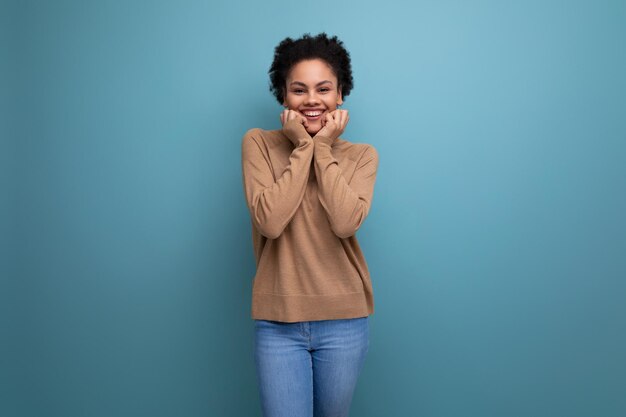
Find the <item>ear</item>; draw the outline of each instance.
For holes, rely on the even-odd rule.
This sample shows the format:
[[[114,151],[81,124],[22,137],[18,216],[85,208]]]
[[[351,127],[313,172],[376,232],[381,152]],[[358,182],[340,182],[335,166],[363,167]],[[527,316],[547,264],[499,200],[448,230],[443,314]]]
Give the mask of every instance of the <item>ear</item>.
[[[338,92],[337,105],[339,105],[343,104],[342,94],[341,87],[340,85],[338,88]]]

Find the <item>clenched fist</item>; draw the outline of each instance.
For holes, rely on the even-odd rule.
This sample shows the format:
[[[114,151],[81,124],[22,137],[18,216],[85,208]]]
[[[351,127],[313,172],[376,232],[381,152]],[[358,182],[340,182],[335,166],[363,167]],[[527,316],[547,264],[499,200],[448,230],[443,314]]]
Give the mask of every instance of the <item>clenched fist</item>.
[[[316,134],[314,139],[319,140],[330,145],[343,133],[347,124],[349,119],[348,110],[342,109],[338,109],[325,114],[326,118],[322,120],[322,127]]]
[[[302,141],[311,140],[311,135],[307,132],[308,122],[305,117],[304,117],[294,110],[285,109],[280,115],[281,123],[283,126],[282,131],[297,147]]]

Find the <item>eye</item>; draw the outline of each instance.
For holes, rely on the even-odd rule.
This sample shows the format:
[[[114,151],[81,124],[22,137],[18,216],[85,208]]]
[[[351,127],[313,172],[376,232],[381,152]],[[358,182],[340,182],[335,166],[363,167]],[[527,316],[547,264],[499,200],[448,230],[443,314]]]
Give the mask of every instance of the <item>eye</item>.
[[[301,93],[302,92],[304,91],[302,89],[298,89],[293,91],[293,92],[297,94]]]
[[[329,88],[322,88],[321,91],[326,92],[330,90]]]

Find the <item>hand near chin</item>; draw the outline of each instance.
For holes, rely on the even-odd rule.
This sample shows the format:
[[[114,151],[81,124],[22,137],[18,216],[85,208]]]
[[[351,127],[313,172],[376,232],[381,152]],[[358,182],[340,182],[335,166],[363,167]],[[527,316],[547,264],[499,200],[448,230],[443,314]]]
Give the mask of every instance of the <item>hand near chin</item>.
[[[308,122],[305,118],[296,111],[287,109],[286,109],[280,114],[281,124],[283,125],[282,130],[284,133],[294,145],[298,146],[302,141],[311,140],[311,135],[307,132]]]
[[[348,110],[342,109],[338,109],[326,114],[325,117],[322,121],[322,128],[317,133],[314,138],[315,140],[319,140],[330,145],[343,133],[349,120]]]

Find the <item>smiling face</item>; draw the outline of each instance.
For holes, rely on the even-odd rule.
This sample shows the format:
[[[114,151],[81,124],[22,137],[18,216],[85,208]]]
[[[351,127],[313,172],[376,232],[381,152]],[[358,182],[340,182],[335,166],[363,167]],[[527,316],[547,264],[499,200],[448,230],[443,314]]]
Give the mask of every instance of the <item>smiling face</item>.
[[[308,122],[307,132],[314,136],[322,127],[322,119],[325,118],[325,114],[334,111],[342,102],[342,97],[337,78],[330,67],[324,60],[318,59],[302,60],[292,67],[286,81],[284,105],[291,110],[295,110],[306,118]]]

